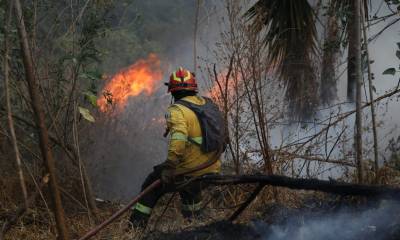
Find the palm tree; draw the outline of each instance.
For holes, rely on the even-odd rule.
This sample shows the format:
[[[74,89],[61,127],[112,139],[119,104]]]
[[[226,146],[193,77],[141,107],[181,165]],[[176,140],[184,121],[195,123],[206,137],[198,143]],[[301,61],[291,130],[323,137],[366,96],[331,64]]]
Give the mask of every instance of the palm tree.
[[[289,109],[294,113],[293,117],[308,118],[312,116],[314,108],[318,105],[318,98],[316,94],[318,85],[312,60],[316,52],[316,39],[317,33],[315,23],[315,16],[312,8],[307,0],[258,0],[247,12],[245,16],[252,20],[252,28],[257,32],[261,32],[265,34],[264,38],[266,49],[267,59],[271,62],[278,76],[284,81],[286,88],[286,98],[289,104]]]
[[[252,28],[258,33],[264,34],[267,58],[274,68],[279,77],[285,82],[286,88],[286,98],[289,103],[290,108],[298,117],[303,118],[311,117],[314,109],[318,102],[317,94],[317,85],[312,60],[316,53],[316,38],[317,33],[315,23],[315,14],[311,6],[307,0],[258,0],[247,12],[245,16],[252,20]],[[331,9],[337,10],[349,10],[346,16],[347,28],[348,52],[348,98],[352,100],[356,100],[356,133],[355,137],[356,149],[356,159],[358,166],[358,178],[361,183],[362,179],[362,149],[361,94],[361,62],[360,15],[361,1],[364,3],[364,8],[367,8],[367,1],[364,0],[330,0]],[[332,61],[332,56],[327,56],[326,60]],[[331,22],[333,28],[335,23]]]
[[[312,60],[317,58],[316,44],[317,40],[316,19],[314,10],[307,0],[259,0],[246,12],[245,16],[250,20],[252,29],[256,32],[264,35],[267,56],[269,60],[273,64],[277,74],[284,82],[287,89],[286,94],[286,98],[293,113],[302,118],[312,116],[314,107],[318,105],[316,70]],[[336,98],[336,78],[334,72],[341,41],[346,37],[348,42],[352,36],[349,37],[347,23],[351,18],[352,9],[350,0],[329,0],[327,3],[327,10],[326,15],[328,15],[327,34],[324,45],[324,54],[322,58],[321,81],[320,95],[323,103],[329,103]],[[356,81],[354,78],[352,61],[349,61],[348,82],[348,98],[353,101],[355,100],[355,93]],[[344,22],[342,26],[344,33],[340,38],[338,32],[338,22],[337,13],[341,12],[344,17]],[[363,5],[367,11],[367,1],[363,0]],[[352,55],[353,49],[349,47],[350,59]]]

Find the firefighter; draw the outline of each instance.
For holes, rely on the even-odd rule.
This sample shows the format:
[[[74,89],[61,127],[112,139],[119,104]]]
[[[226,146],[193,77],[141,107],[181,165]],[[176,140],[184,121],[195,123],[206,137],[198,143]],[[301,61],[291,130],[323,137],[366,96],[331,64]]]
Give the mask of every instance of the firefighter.
[[[146,194],[137,204],[133,206],[130,221],[133,226],[138,227],[145,227],[153,209],[159,199],[167,192],[175,192],[177,186],[181,184],[189,178],[196,176],[201,176],[207,174],[218,174],[220,171],[221,163],[217,155],[221,153],[221,149],[224,141],[224,125],[222,117],[217,107],[210,99],[196,95],[198,91],[195,75],[186,69],[180,68],[171,74],[169,81],[166,85],[168,86],[168,93],[172,94],[175,103],[169,106],[166,114],[167,134],[169,133],[169,138],[167,160],[161,164],[153,167],[153,171],[147,177],[142,186],[142,190],[158,179],[161,179],[162,183],[159,187]],[[201,191],[203,187],[200,182],[193,182],[188,184],[182,189],[178,189],[181,200],[181,213],[185,218],[189,218],[200,215],[202,206],[202,198]],[[207,163],[213,156],[217,159],[210,166],[187,175],[175,177],[176,173],[183,172],[190,170]],[[199,114],[200,111],[207,114]]]

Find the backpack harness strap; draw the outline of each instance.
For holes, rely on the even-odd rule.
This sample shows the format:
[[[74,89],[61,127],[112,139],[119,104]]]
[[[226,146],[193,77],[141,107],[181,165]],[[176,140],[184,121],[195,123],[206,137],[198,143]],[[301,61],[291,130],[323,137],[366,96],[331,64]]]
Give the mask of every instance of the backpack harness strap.
[[[171,140],[179,140],[188,141],[196,145],[201,146],[203,141],[203,140],[202,136],[197,137],[193,137],[185,136],[181,133],[175,133],[171,136]],[[195,113],[191,108],[191,103],[183,100],[178,100],[180,101],[175,102],[175,104],[183,106],[187,108]],[[175,135],[179,135],[180,136],[175,136]],[[196,116],[197,118],[197,114],[195,114]]]

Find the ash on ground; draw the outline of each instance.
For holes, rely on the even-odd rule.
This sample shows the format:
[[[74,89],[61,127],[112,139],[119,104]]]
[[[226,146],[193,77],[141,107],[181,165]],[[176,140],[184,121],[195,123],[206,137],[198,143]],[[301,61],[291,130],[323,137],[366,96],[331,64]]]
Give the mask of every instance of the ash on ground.
[[[273,204],[265,206],[263,213],[259,218],[253,220],[246,224],[236,224],[225,221],[216,222],[212,224],[178,232],[154,232],[149,234],[146,239],[155,239],[178,240],[194,239],[201,240],[206,239],[227,240],[240,239],[285,240],[317,240],[321,239],[325,240],[338,239],[349,240],[358,239],[391,240],[400,239],[400,202],[383,200],[371,203],[365,202],[361,202],[342,201],[330,200],[323,201],[311,199],[304,201],[301,207],[297,208],[290,208],[277,204]]]

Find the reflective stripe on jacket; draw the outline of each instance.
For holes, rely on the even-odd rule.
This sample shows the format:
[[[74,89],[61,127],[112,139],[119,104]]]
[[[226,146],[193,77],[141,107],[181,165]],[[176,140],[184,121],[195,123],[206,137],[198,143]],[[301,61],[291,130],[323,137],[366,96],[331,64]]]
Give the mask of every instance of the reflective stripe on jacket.
[[[184,106],[177,104],[173,104],[168,108],[166,118],[168,127],[170,131],[170,136],[168,150],[168,161],[172,161],[174,165],[176,165],[178,171],[183,171],[194,168],[208,161],[214,154],[213,152],[205,154],[200,149],[200,145],[202,140],[201,129],[199,122],[194,112]],[[190,175],[196,176],[208,173],[219,173],[220,171],[221,163],[219,159],[214,165]],[[188,96],[183,98],[183,100],[196,104],[201,105],[205,104],[205,99],[198,96]]]

